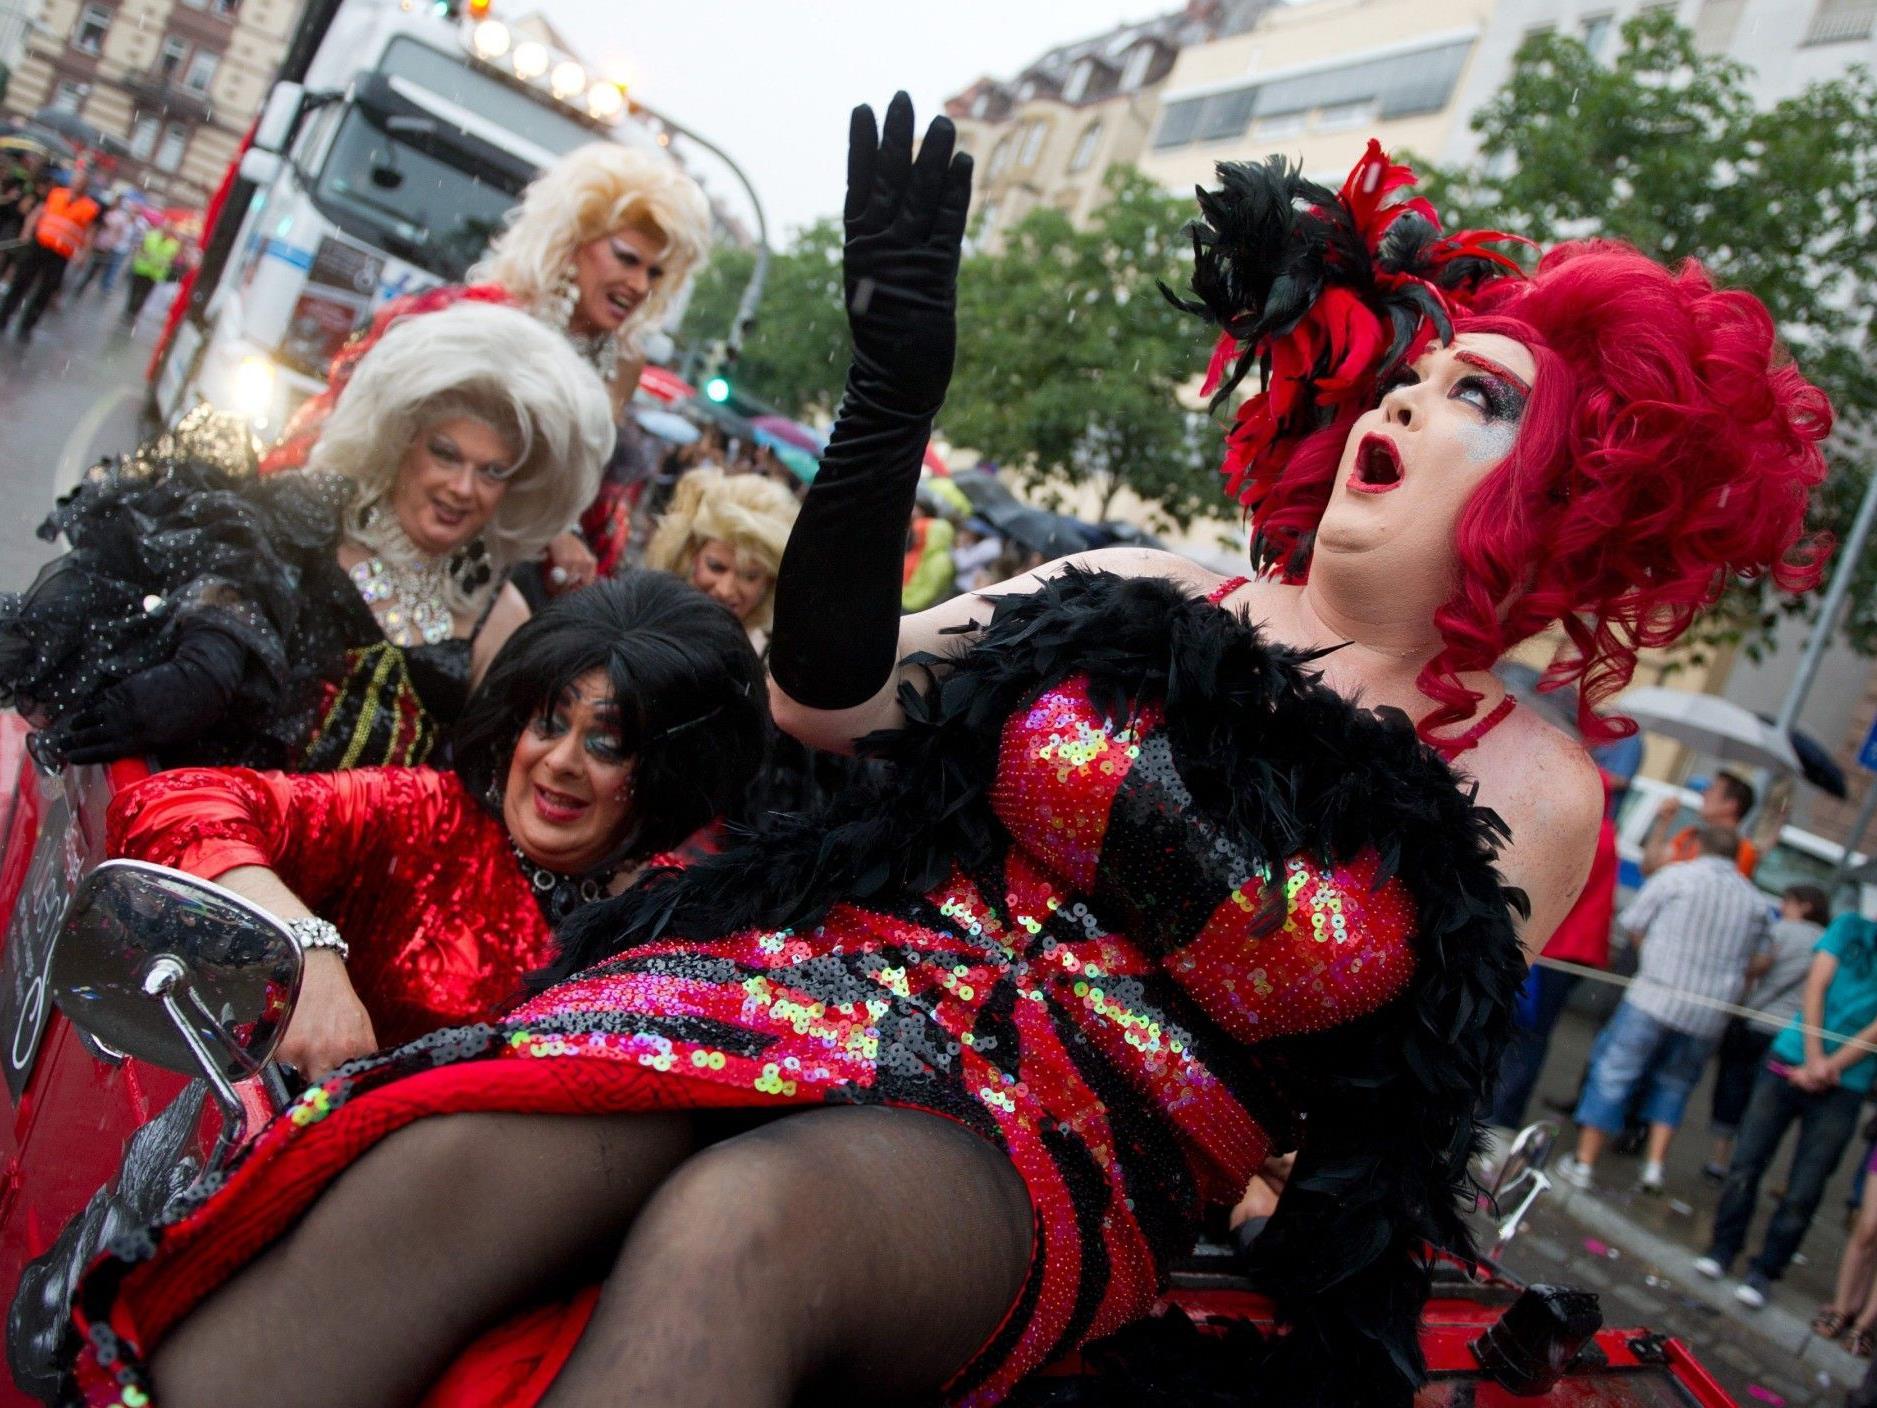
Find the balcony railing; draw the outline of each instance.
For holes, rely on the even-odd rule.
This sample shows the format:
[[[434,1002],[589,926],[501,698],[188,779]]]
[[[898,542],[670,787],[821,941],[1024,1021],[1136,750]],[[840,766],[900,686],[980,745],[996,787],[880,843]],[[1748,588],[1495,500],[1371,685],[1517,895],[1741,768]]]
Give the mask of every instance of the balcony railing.
[[[140,70],[127,73],[121,81],[140,107],[196,122],[207,121],[212,115],[212,106],[207,93],[196,91],[178,82],[174,74],[156,70]]]
[[[1849,5],[1825,0],[1815,14],[1802,42],[1806,46],[1810,46],[1869,39],[1877,25],[1877,4]]]

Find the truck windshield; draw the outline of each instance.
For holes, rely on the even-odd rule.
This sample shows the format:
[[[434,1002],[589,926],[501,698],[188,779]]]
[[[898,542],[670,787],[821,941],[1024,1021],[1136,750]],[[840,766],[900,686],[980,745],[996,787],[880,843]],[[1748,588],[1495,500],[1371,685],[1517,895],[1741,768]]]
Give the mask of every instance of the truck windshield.
[[[395,137],[376,124],[364,110],[354,107],[345,114],[312,194],[322,213],[349,234],[386,250],[447,282],[460,282],[519,195],[519,187],[494,170],[473,171],[450,159],[447,149],[428,144],[427,150]]]

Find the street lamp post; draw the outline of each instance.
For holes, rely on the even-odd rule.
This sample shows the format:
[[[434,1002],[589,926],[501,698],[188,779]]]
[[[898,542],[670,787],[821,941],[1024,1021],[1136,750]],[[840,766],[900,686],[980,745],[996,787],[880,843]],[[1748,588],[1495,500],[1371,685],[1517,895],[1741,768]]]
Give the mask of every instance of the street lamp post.
[[[729,170],[742,186],[749,200],[756,219],[758,244],[754,266],[735,313],[726,346],[727,357],[734,359],[753,320],[762,295],[771,254],[765,210],[752,183],[733,159],[718,146],[689,129],[641,103],[635,103],[637,110],[654,118],[669,132],[690,142],[715,155]]]

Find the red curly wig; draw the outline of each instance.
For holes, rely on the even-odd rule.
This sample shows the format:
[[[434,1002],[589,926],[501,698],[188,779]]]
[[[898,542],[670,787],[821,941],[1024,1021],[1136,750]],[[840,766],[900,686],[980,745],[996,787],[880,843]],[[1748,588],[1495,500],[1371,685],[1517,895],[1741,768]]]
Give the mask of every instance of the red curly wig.
[[[1571,642],[1546,673],[1544,688],[1578,685],[1578,723],[1592,744],[1635,732],[1632,721],[1597,717],[1596,706],[1629,683],[1640,648],[1670,645],[1734,577],[1769,577],[1788,592],[1816,586],[1830,544],[1803,536],[1807,496],[1827,474],[1820,444],[1833,423],[1829,401],[1783,356],[1767,309],[1749,293],[1720,289],[1694,260],[1672,272],[1626,244],[1586,240],[1552,249],[1530,279],[1500,279],[1481,287],[1454,329],[1511,336],[1532,350],[1538,374],[1514,450],[1477,490],[1456,526],[1457,588],[1435,617],[1444,645],[1416,682],[1439,705],[1420,725],[1424,737],[1470,718],[1481,696],[1459,682],[1464,672],[1489,669],[1509,648],[1558,622]],[[1252,510],[1253,524],[1292,581],[1306,574],[1310,537],[1329,499],[1348,430],[1360,408],[1347,408],[1331,425],[1308,436]]]

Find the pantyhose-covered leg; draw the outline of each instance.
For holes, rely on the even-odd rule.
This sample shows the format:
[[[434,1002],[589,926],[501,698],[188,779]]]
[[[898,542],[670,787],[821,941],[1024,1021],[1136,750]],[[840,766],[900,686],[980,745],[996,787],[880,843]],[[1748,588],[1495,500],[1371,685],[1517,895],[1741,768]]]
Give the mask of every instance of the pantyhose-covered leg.
[[[1025,1190],[1010,1162],[990,1145],[939,1117],[901,1110],[844,1107],[785,1116],[698,1153],[666,1180],[635,1223],[606,1284],[592,1321],[541,1408],[785,1406],[803,1384],[827,1385],[832,1401],[909,1403],[925,1399],[985,1342],[1020,1289],[1030,1257],[1032,1217]]]
[[[263,1401],[277,1408],[388,1408],[415,1403],[474,1335],[549,1289],[601,1276],[646,1197],[695,1147],[691,1120],[685,1115],[555,1116],[462,1114],[425,1119],[388,1137],[336,1180],[293,1231],[195,1310],[160,1346],[153,1362],[158,1401],[166,1408],[243,1408]]]

